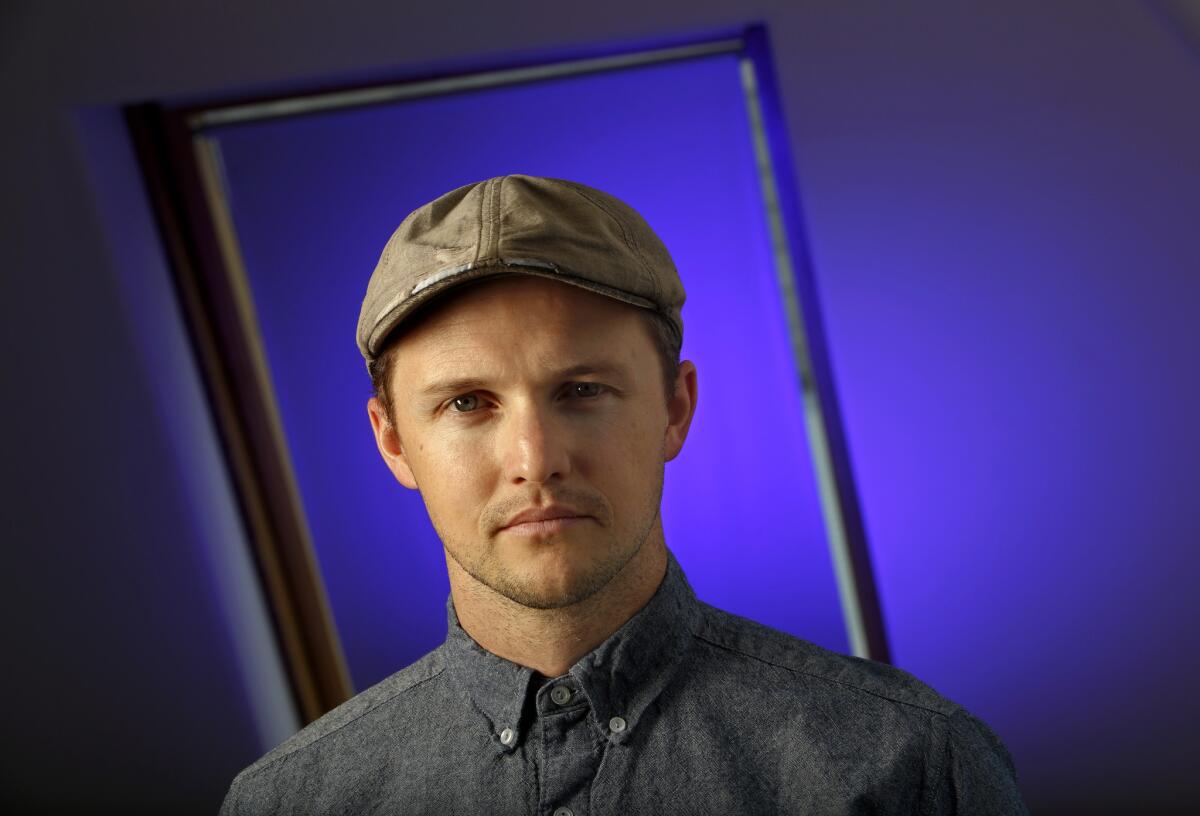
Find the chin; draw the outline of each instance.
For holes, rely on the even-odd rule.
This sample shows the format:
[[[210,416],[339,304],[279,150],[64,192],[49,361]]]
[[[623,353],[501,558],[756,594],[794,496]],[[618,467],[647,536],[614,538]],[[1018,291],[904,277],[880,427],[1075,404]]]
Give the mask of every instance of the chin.
[[[501,592],[516,602],[532,608],[549,609],[566,607],[585,600],[604,588],[612,578],[601,564],[585,560],[577,563],[575,558],[560,558],[533,565],[528,564],[516,574],[510,574],[513,579]]]

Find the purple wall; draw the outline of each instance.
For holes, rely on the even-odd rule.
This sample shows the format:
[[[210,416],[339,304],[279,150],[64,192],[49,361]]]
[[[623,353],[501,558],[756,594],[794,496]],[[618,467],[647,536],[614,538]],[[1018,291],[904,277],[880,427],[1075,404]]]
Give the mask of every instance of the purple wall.
[[[1031,15],[947,13],[931,33],[925,20],[896,18],[888,28],[860,25],[858,48],[872,52],[878,69],[864,76],[861,50],[829,65],[821,98],[841,115],[796,120],[814,149],[798,155],[830,342],[896,663],[974,708],[1009,741],[1035,809],[1058,813],[1087,801],[1133,812],[1180,801],[1194,752],[1182,751],[1181,723],[1200,724],[1200,707],[1187,679],[1200,671],[1195,588],[1200,557],[1200,230],[1200,109],[1172,95],[1172,77],[1200,91],[1197,63],[1142,17],[1089,25],[1062,10]],[[1132,49],[1137,37],[1163,36],[1160,48]]]

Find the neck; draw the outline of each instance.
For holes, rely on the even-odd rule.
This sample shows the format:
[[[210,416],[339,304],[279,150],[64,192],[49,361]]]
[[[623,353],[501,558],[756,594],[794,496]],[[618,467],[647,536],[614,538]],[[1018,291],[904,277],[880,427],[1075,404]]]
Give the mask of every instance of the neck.
[[[446,555],[453,601],[460,625],[480,646],[492,653],[549,677],[564,675],[578,660],[598,646],[646,605],[661,584],[667,568],[667,556],[661,526],[659,522],[637,552],[605,587],[590,597],[573,605],[556,609],[535,609],[516,603],[473,578],[452,558]]]

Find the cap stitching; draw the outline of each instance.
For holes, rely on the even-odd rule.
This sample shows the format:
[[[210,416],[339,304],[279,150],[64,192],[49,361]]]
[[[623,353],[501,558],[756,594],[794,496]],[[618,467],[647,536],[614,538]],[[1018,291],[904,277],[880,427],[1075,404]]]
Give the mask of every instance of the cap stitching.
[[[493,222],[488,251],[488,257],[499,256],[499,241],[501,225],[502,205],[502,186],[506,177],[501,175],[496,181],[492,189],[493,198],[492,207],[492,216]]]
[[[489,182],[485,181],[483,184],[484,188],[480,193],[479,216],[480,229],[476,241],[476,252],[472,262],[477,262],[480,258],[483,247],[485,245],[489,224],[486,216],[486,212],[488,200],[487,193]]]

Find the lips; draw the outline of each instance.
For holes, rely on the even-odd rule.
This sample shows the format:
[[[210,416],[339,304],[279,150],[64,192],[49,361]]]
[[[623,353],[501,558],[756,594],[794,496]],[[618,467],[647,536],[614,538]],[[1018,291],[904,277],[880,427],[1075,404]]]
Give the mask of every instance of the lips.
[[[507,529],[519,524],[550,521],[558,519],[585,518],[589,517],[572,508],[560,505],[551,505],[543,508],[529,508],[520,512],[508,520],[501,529]]]

